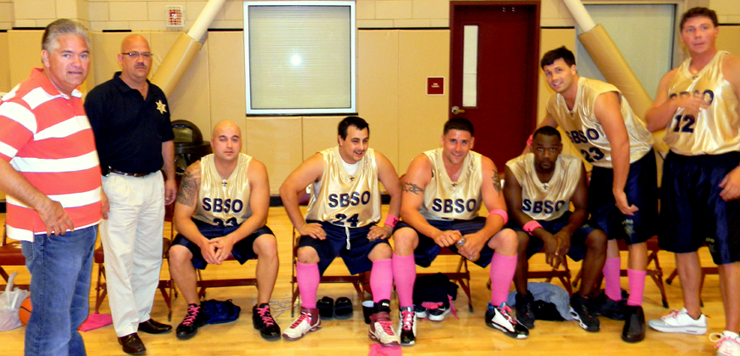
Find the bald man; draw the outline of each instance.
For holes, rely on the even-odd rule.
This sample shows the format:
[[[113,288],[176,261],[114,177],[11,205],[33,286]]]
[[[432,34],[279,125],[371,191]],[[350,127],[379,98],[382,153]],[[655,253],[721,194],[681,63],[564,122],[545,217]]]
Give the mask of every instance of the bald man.
[[[136,331],[156,334],[171,331],[171,326],[159,323],[151,319],[150,314],[162,264],[162,235],[164,219],[164,206],[174,203],[176,193],[173,134],[170,123],[170,109],[163,91],[146,79],[151,69],[152,55],[148,43],[141,35],[130,35],[123,40],[118,58],[122,71],[116,73],[112,79],[94,88],[87,96],[85,107],[95,137],[102,173],[103,190],[110,202],[109,219],[101,223],[100,232],[105,254],[107,288],[114,327],[123,351],[130,354],[140,354],[147,351]]]
[[[267,172],[263,163],[241,152],[241,132],[239,127],[231,121],[222,121],[214,128],[211,143],[213,153],[190,165],[185,172],[175,205],[174,222],[179,233],[170,250],[170,270],[177,285],[188,304],[187,315],[176,331],[177,338],[183,340],[191,339],[205,320],[205,315],[201,312],[196,286],[196,268],[205,269],[208,264],[220,265],[231,253],[241,264],[250,259],[258,258],[256,269],[258,292],[257,303],[252,309],[254,326],[267,341],[280,339],[280,328],[271,315],[269,303],[277,275],[279,264],[276,239],[269,227],[265,226],[269,208],[270,192]]]

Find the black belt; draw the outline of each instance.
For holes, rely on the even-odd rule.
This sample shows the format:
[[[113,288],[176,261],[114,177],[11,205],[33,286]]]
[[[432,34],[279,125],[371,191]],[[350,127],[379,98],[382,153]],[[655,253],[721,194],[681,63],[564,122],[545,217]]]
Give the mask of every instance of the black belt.
[[[137,177],[143,177],[148,175],[152,173],[133,173],[123,172],[113,168],[109,168],[109,172],[126,176]]]

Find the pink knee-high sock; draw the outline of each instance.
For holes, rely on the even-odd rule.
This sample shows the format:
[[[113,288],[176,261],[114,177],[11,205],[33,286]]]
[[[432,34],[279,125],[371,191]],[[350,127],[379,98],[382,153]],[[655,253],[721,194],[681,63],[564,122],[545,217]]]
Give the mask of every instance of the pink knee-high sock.
[[[392,262],[393,276],[399,301],[400,308],[413,307],[413,290],[416,277],[416,273],[415,260],[413,255],[403,256],[398,256],[394,252]]]
[[[627,301],[627,305],[632,306],[641,306],[643,297],[644,287],[646,276],[646,271],[640,271],[636,270],[628,269],[627,272],[629,283],[629,296]]]
[[[616,257],[612,258],[607,258],[602,271],[605,281],[605,293],[608,298],[614,301],[621,301],[622,299],[620,281],[621,262],[620,257]]]
[[[382,300],[390,300],[393,286],[393,276],[392,259],[384,259],[382,260],[375,260],[373,263],[370,280],[371,289],[373,293],[373,300],[376,304]]]
[[[301,297],[302,307],[312,309],[316,308],[316,296],[320,278],[320,276],[318,264],[304,264],[296,261],[296,277]]]
[[[509,290],[515,273],[517,262],[517,255],[511,256],[506,256],[496,253],[494,253],[491,261],[489,274],[491,279],[491,304],[494,306],[499,306],[506,301]]]

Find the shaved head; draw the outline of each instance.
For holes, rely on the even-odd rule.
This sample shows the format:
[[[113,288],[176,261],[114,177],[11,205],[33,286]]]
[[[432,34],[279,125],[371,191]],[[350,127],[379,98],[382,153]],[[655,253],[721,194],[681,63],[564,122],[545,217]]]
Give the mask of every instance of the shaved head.
[[[128,36],[122,41],[121,48],[121,53],[129,52],[131,47],[142,44],[148,48],[149,46],[148,41],[142,36],[137,34],[133,34]]]
[[[226,162],[235,162],[238,158],[241,148],[241,131],[238,125],[232,121],[226,120],[220,122],[214,127],[211,141],[211,145],[217,162],[225,163]]]
[[[212,136],[213,140],[225,132],[229,132],[235,130],[237,135],[241,137],[241,129],[237,124],[229,120],[225,120],[220,122],[214,127]]]

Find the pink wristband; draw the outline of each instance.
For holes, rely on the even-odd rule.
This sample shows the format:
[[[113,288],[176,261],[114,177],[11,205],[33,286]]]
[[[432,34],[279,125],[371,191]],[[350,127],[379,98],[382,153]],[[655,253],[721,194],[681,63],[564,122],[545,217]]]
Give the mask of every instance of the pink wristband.
[[[489,217],[494,214],[498,215],[502,217],[504,221],[504,225],[506,225],[508,221],[508,215],[506,212],[506,211],[499,209],[493,209],[495,210],[490,211],[488,215]]]
[[[526,232],[531,236],[536,228],[542,228],[542,227],[536,220],[532,220],[524,224],[523,229]]]
[[[392,215],[388,214],[384,223],[385,226],[389,226],[393,229],[399,220],[397,217]]]
[[[533,141],[533,137],[534,136],[530,135],[527,141],[526,145],[531,147]]]

